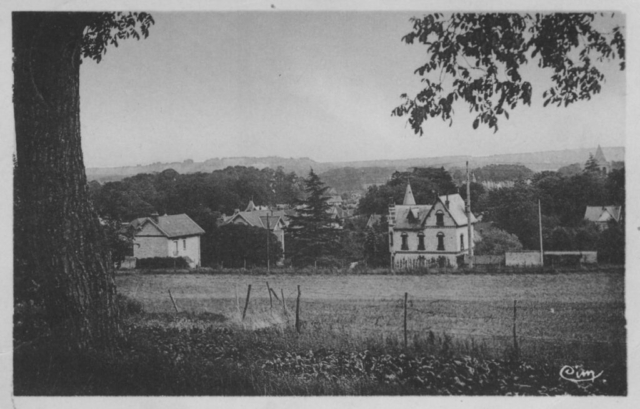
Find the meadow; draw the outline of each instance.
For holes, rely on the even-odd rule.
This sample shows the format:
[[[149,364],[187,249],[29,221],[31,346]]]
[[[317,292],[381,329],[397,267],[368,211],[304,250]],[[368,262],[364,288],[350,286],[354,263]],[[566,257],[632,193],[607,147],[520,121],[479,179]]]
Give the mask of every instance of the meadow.
[[[407,314],[407,336],[409,346],[422,343],[430,337],[450,337],[459,352],[497,358],[505,356],[513,347],[514,301],[517,307],[515,320],[517,344],[521,357],[565,364],[594,363],[625,359],[626,342],[624,292],[624,273],[589,273],[582,274],[436,275],[412,276],[320,275],[122,275],[116,278],[120,293],[140,302],[146,314],[176,314],[169,294],[170,290],[180,312],[192,314],[208,313],[223,317],[222,322],[214,325],[249,331],[265,328],[294,328],[297,285],[301,288],[300,315],[302,329],[295,346],[305,349],[326,348],[351,349],[369,345],[403,344],[404,293],[408,293]],[[245,319],[242,320],[248,285],[252,287]],[[279,299],[269,297],[267,282]],[[286,308],[281,301],[283,294]]]

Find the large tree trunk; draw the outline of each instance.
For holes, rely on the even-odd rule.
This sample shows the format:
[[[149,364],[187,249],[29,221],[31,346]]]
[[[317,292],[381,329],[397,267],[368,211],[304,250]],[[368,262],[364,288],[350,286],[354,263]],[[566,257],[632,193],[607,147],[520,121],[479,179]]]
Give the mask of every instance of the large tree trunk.
[[[74,341],[68,346],[84,348],[95,346],[97,342],[111,342],[119,331],[113,273],[102,227],[89,201],[81,144],[79,110],[79,72],[81,57],[81,44],[84,28],[93,16],[87,13],[13,13],[14,85],[14,107],[17,153],[15,174],[14,255],[16,304],[33,302],[42,307],[47,329]]]

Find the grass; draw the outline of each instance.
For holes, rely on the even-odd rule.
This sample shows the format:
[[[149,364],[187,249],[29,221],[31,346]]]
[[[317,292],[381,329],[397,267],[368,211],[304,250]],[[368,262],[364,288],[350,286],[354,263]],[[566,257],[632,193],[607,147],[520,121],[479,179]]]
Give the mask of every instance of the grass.
[[[590,350],[605,350],[610,346],[622,348],[626,339],[624,309],[624,278],[623,274],[586,273],[565,275],[468,275],[454,276],[438,275],[420,276],[292,276],[152,275],[118,277],[117,282],[121,292],[141,302],[145,311],[156,313],[173,312],[173,306],[168,295],[169,288],[181,311],[218,313],[230,318],[237,316],[244,308],[247,285],[252,284],[246,327],[256,329],[260,327],[253,324],[255,317],[269,316],[271,302],[276,312],[284,310],[279,300],[269,300],[265,280],[281,296],[283,290],[289,313],[294,310],[297,284],[301,286],[301,316],[309,330],[322,335],[329,344],[332,340],[369,338],[392,339],[402,334],[404,291],[409,293],[407,328],[410,340],[430,332],[445,333],[462,340],[473,339],[498,356],[513,343],[513,300],[518,302],[516,325],[519,345],[524,356],[538,357],[541,353],[548,359],[578,361],[588,358]]]
[[[571,274],[379,276],[285,275],[259,276],[217,275],[125,275],[117,277],[127,334],[116,353],[70,354],[50,340],[18,349],[14,359],[14,393],[18,395],[336,395],[476,394],[487,395],[524,394],[541,395],[572,394],[626,395],[626,338],[624,314],[624,274],[608,273]],[[558,377],[562,365],[577,365],[605,373],[601,379],[579,386]],[[301,333],[296,332],[294,314],[297,285],[301,285]],[[516,319],[519,354],[514,354],[513,333],[513,299],[519,300]],[[406,348],[402,328],[404,292],[409,292]],[[283,288],[288,312],[277,299],[269,300],[265,280],[280,295]],[[241,318],[248,284],[253,286],[245,320]],[[180,311],[176,313],[168,294],[170,288]]]

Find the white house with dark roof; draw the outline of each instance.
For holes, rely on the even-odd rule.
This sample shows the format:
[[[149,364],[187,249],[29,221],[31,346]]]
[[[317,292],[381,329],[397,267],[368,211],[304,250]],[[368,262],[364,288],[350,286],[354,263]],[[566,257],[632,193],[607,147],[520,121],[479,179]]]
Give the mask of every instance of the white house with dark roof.
[[[436,265],[456,267],[468,252],[469,245],[473,242],[473,225],[477,220],[471,213],[471,239],[468,235],[467,219],[464,201],[459,194],[446,195],[437,197],[432,204],[416,204],[409,183],[406,190],[402,205],[391,204],[389,210],[389,246],[391,258],[391,265],[393,269],[411,268]]]
[[[138,259],[158,257],[184,257],[192,268],[200,266],[201,262],[201,255],[200,236],[204,234],[204,230],[185,214],[159,216],[157,213],[149,217],[138,218],[130,223],[135,230],[133,250],[134,256]]]

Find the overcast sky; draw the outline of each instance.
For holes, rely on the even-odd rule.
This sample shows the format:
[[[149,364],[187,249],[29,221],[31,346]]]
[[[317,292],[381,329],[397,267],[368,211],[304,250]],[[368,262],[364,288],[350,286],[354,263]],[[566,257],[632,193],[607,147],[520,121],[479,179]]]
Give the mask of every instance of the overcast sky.
[[[409,18],[425,12],[280,12],[276,10],[261,12],[152,13],[156,22],[146,40],[122,42],[118,48],[110,47],[101,64],[85,60],[81,68],[81,114],[84,156],[86,167],[104,167],[239,156],[309,157],[318,161],[345,161],[463,155],[483,155],[624,145],[625,131],[625,72],[620,72],[616,61],[606,68],[607,81],[602,92],[591,100],[565,108],[542,107],[542,96],[550,74],[531,66],[524,71],[532,75],[534,94],[531,107],[517,107],[508,120],[501,119],[498,134],[483,127],[473,131],[468,105],[453,105],[456,111],[452,128],[438,119],[427,121],[422,138],[413,134],[405,119],[390,116],[402,93],[414,94],[420,87],[420,77],[412,72],[426,59],[425,46],[401,43],[401,37],[411,30]],[[622,23],[620,13],[614,22]]]

